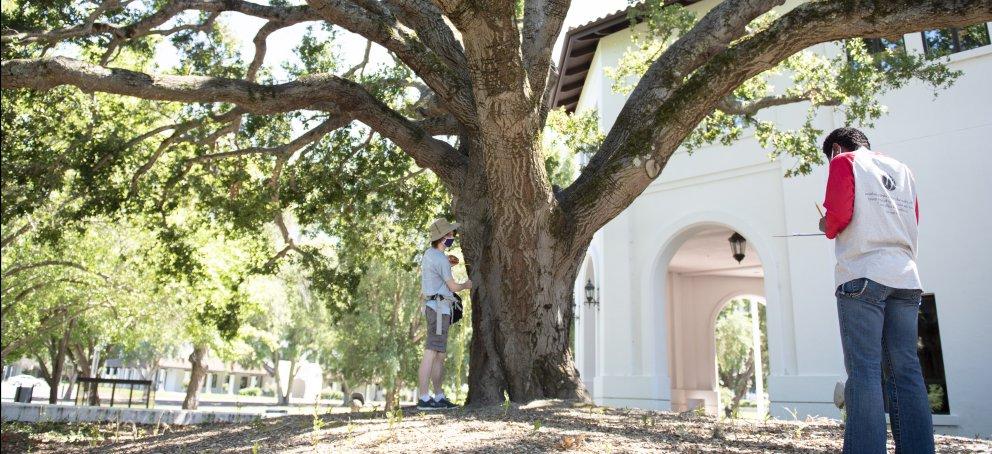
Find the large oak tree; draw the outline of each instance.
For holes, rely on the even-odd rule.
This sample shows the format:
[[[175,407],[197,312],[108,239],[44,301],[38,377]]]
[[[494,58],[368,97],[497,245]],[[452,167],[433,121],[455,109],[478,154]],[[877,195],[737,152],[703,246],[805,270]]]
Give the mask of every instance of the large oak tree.
[[[577,397],[585,394],[572,361],[569,342],[573,282],[593,234],[626,208],[656,178],[670,157],[705,118],[717,112],[751,114],[760,108],[801,100],[770,97],[745,104],[734,97],[735,90],[800,51],[816,44],[848,38],[888,36],[939,27],[961,27],[992,19],[992,0],[823,0],[806,2],[761,27],[750,27],[754,20],[783,4],[785,0],[723,0],[653,57],[613,125],[575,181],[561,190],[550,184],[541,141],[558,75],[551,51],[569,7],[569,0],[312,0],[300,6],[277,2],[266,5],[239,0],[166,0],[132,8],[129,1],[108,0],[72,15],[42,14],[36,29],[3,29],[2,89],[49,90],[62,85],[149,100],[227,107],[199,120],[222,125],[218,133],[248,129],[242,119],[320,111],[322,122],[284,146],[247,148],[205,160],[251,155],[270,158],[279,173],[294,152],[341,128],[360,122],[436,176],[451,195],[453,215],[462,223],[463,250],[474,282],[469,400],[476,405],[503,401],[505,391],[516,402],[545,397]],[[269,33],[301,22],[323,22],[362,36],[389,52],[409,71],[423,95],[415,109],[402,108],[384,98],[382,87],[352,71],[319,70],[279,84],[257,81]],[[267,20],[254,39],[257,50],[245,69],[219,72],[205,65],[190,64],[181,74],[153,74],[115,65],[118,54],[152,36],[208,31],[219,14],[233,11]],[[74,58],[45,56],[64,42],[99,44],[104,50]],[[188,11],[200,12],[200,21],[169,21]],[[134,181],[150,169],[142,165]],[[194,128],[184,122],[171,128]]]

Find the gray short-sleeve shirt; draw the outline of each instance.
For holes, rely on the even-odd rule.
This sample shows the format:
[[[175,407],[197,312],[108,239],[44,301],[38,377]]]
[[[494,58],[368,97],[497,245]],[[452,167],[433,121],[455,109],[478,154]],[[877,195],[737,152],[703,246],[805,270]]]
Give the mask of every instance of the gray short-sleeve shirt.
[[[447,280],[453,279],[451,270],[451,266],[446,255],[438,249],[430,248],[424,252],[422,259],[422,293],[426,296],[440,294],[444,296],[447,301],[454,301],[454,295],[446,285]],[[426,305],[441,313],[450,315],[450,306],[443,303],[439,309],[438,301],[432,300],[427,300]]]

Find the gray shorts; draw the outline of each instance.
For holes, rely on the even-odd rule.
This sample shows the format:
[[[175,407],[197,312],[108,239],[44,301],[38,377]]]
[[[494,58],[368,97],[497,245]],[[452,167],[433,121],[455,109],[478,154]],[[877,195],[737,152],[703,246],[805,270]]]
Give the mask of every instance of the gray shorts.
[[[436,311],[429,307],[425,307],[425,313],[427,324],[427,333],[425,343],[425,349],[445,353],[448,339],[448,333],[451,322],[451,316],[446,314],[442,315],[442,321],[441,330],[442,334],[438,335],[436,330],[437,326]]]

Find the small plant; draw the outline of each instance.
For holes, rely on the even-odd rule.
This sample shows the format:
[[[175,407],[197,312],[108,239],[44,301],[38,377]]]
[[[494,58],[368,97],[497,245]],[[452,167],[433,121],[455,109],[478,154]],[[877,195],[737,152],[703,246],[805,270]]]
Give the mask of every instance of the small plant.
[[[251,453],[254,454],[258,454],[259,452],[259,446],[258,442],[254,442],[251,448]]]
[[[539,419],[533,422],[533,431],[536,432],[540,430],[541,429],[543,425],[543,421]]]
[[[397,407],[390,411],[386,412],[388,427],[389,429],[393,429],[393,426],[402,422],[403,417],[403,413],[402,409],[397,406]]]
[[[319,412],[318,408],[315,404],[312,419],[311,444],[314,445],[318,444],[320,439],[320,433],[326,424],[326,421],[324,420]]]
[[[511,406],[511,403],[508,395],[509,394],[504,391],[504,397],[505,399],[502,405],[504,412],[504,417],[507,416],[509,410]]]

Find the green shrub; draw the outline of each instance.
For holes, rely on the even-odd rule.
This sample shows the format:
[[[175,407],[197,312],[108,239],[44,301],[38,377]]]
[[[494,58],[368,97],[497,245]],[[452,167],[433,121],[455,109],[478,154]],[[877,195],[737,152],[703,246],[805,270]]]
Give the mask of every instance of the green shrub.
[[[239,390],[238,394],[242,396],[262,396],[262,390],[258,387],[250,387]]]
[[[343,395],[341,391],[331,390],[325,390],[321,392],[320,397],[321,400],[339,400],[343,398]]]

